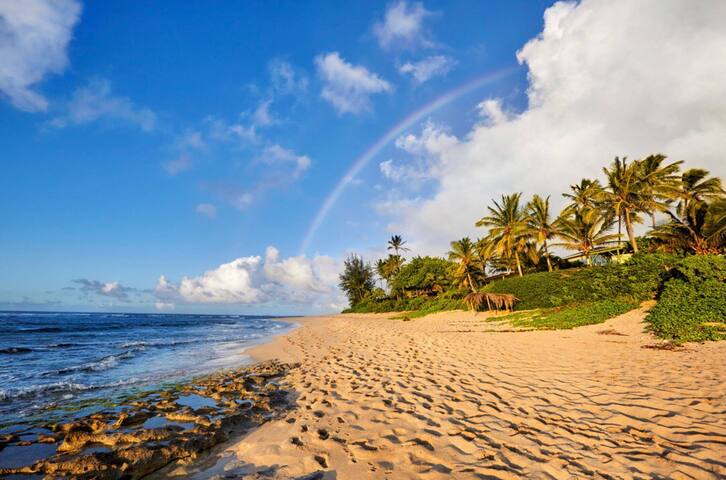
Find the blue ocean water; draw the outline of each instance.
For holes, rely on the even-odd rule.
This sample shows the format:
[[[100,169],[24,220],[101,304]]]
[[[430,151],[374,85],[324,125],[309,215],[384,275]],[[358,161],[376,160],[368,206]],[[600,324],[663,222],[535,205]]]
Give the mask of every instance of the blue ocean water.
[[[82,401],[109,397],[226,368],[236,367],[249,362],[243,351],[251,346],[293,328],[292,324],[263,316],[155,314],[17,312],[0,312],[0,426],[44,416],[67,405],[77,405]]]

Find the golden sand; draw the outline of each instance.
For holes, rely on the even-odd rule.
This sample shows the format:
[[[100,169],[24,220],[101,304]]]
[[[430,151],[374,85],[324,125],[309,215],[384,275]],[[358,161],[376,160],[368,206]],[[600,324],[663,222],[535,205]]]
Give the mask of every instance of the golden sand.
[[[726,342],[691,344],[680,350],[646,348],[659,342],[643,331],[643,310],[637,310],[597,325],[561,331],[505,332],[483,314],[448,312],[410,321],[390,320],[383,315],[346,315],[300,319],[301,328],[251,352],[259,360],[274,358],[302,363],[284,381],[296,391],[295,406],[283,419],[272,421],[217,452],[199,466],[174,469],[170,475],[200,478],[295,478],[316,472],[325,472],[308,478],[366,479],[471,478],[722,478],[726,475]]]

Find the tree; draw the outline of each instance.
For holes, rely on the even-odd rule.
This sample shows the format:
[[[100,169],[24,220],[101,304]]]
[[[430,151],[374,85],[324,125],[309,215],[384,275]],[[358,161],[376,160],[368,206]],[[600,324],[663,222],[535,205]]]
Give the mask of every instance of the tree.
[[[565,198],[569,198],[571,201],[567,208],[569,209],[576,208],[585,208],[590,209],[599,208],[599,202],[602,198],[602,194],[603,190],[599,180],[582,179],[579,184],[571,185],[570,188],[573,193],[566,193],[562,194]]]
[[[615,241],[617,235],[607,233],[614,223],[614,218],[607,213],[596,209],[581,208],[568,210],[565,215],[558,220],[560,228],[557,234],[563,241],[557,245],[567,249],[580,251],[585,256],[587,266],[591,266],[591,252],[596,248]]]
[[[388,240],[388,245],[387,250],[393,250],[395,255],[398,256],[400,255],[400,252],[409,251],[409,249],[403,246],[408,242],[405,242],[400,235],[393,235],[389,241]]]
[[[397,293],[408,292],[415,294],[430,294],[444,291],[451,284],[451,271],[454,264],[442,258],[428,257],[415,257],[403,266],[398,274],[392,279],[391,286],[392,290]]]
[[[391,280],[400,270],[403,265],[404,261],[402,257],[398,255],[390,255],[385,259],[378,259],[375,265],[376,272],[380,278],[390,284]]]
[[[668,250],[689,252],[697,254],[721,254],[726,252],[726,200],[720,199],[711,202],[695,201],[689,208],[679,209],[678,214],[669,213],[671,217],[671,222],[655,227],[649,234]]]
[[[476,277],[482,274],[484,270],[484,266],[479,255],[476,245],[469,237],[465,237],[459,240],[451,242],[451,249],[448,254],[449,261],[455,262],[456,266],[453,272],[455,280],[458,284],[470,289],[473,293],[477,291],[477,286]]]
[[[548,248],[548,240],[552,239],[558,232],[559,228],[557,220],[552,220],[550,216],[549,201],[550,197],[543,198],[535,194],[527,206],[529,216],[527,220],[527,224],[536,242],[542,245],[543,253],[546,260],[548,271],[553,271]]]
[[[362,258],[352,253],[344,262],[344,270],[339,276],[340,282],[339,286],[345,292],[351,306],[355,306],[368,294],[373,291],[375,284],[374,272],[372,266],[368,263],[364,262]]]
[[[615,216],[625,224],[627,234],[635,254],[639,252],[633,228],[634,223],[641,222],[636,213],[643,210],[645,206],[646,185],[638,163],[628,164],[625,156],[622,160],[616,156],[610,168],[602,168],[607,178],[607,185],[603,193],[603,206],[612,211]]]
[[[725,193],[720,178],[716,177],[709,177],[709,171],[695,168],[684,171],[681,176],[681,180],[676,195],[679,201],[677,208],[677,215],[682,217],[686,215],[686,210],[696,206],[701,202],[722,199]]]
[[[683,162],[679,161],[664,165],[663,164],[667,157],[661,154],[655,154],[647,157],[637,162],[643,182],[642,203],[645,212],[650,215],[652,227],[655,228],[656,224],[655,216],[657,212],[666,212],[669,206],[677,196],[680,179],[678,175],[680,166]]]
[[[527,226],[525,209],[520,207],[521,192],[509,195],[502,195],[501,204],[493,199],[494,207],[488,207],[489,215],[476,222],[477,227],[485,226],[490,228],[485,239],[487,253],[492,253],[508,259],[514,258],[518,274],[523,277],[520,254],[526,249],[529,231]]]

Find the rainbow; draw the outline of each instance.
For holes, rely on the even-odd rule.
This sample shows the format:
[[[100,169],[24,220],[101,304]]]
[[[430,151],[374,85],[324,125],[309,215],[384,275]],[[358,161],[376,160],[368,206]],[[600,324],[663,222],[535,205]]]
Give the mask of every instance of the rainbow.
[[[356,176],[383,148],[409,128],[437,110],[454,101],[458,98],[486,84],[492,83],[512,73],[515,69],[511,67],[482,75],[467,82],[442,95],[410,114],[395,125],[375,142],[359,157],[355,161],[326,198],[307,230],[300,248],[301,254],[305,254],[309,247],[317,231],[330,211],[346,188]]]

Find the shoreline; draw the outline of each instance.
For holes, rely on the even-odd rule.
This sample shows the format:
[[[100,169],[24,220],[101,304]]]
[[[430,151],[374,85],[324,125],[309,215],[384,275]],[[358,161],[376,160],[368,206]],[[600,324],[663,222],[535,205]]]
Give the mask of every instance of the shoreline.
[[[272,420],[214,449],[206,458],[189,465],[172,465],[156,478],[335,478],[339,479],[378,478],[515,478],[624,477],[658,475],[670,478],[718,478],[726,475],[726,464],[718,453],[726,442],[726,422],[722,406],[726,401],[726,342],[691,343],[678,350],[661,350],[662,343],[643,329],[644,307],[598,324],[567,330],[512,332],[490,315],[458,311],[439,313],[407,322],[387,320],[387,314],[345,314],[297,319],[301,326],[247,351],[255,361],[300,362],[281,380],[294,404],[281,418]]]

